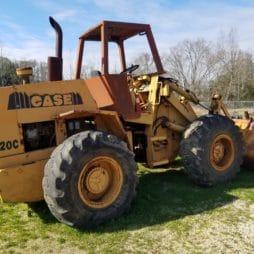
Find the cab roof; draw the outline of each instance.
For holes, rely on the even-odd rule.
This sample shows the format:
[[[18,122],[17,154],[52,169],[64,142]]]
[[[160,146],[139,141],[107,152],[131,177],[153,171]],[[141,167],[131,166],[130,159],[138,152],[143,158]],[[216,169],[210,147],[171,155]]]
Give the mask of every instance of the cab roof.
[[[103,21],[97,25],[86,32],[80,36],[80,39],[84,40],[93,41],[101,41],[101,28],[104,28],[107,33],[108,41],[111,42],[116,42],[123,41],[129,38],[139,34],[141,35],[146,34],[149,29],[150,29],[150,25],[148,24],[129,23],[125,22],[105,21]]]

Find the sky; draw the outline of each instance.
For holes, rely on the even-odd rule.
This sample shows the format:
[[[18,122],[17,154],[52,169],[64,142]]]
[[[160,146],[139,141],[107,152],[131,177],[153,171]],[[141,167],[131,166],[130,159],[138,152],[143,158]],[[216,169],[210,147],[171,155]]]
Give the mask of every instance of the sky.
[[[64,62],[70,64],[74,65],[76,54],[76,49],[79,35],[98,23],[102,20],[108,20],[141,23],[147,23],[151,25],[159,51],[164,52],[169,51],[170,47],[185,39],[193,39],[202,38],[213,41],[217,39],[221,33],[227,33],[233,28],[237,33],[237,38],[240,48],[254,53],[254,0],[213,0],[208,1],[194,0],[148,0],[144,1],[130,0],[45,0],[38,1],[34,0],[0,0],[0,45],[1,55],[14,60],[27,60],[34,59],[40,61],[46,61],[49,55],[54,56],[55,34],[48,21],[49,16],[54,17],[62,27],[64,36]]]

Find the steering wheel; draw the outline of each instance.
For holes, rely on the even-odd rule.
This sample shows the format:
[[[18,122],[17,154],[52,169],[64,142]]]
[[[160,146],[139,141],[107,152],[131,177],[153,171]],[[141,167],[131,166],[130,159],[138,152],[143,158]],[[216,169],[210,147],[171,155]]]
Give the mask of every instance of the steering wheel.
[[[135,64],[137,65],[131,65],[131,66],[124,69],[121,73],[121,74],[124,73],[129,73],[130,74],[134,71],[139,68],[139,65]]]

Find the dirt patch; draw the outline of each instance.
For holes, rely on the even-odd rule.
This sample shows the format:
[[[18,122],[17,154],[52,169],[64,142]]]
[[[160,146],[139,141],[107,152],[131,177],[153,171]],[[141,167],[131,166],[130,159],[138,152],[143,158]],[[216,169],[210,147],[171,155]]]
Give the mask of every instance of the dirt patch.
[[[183,220],[175,221],[173,227],[170,222],[164,227],[165,229],[158,228],[158,231],[150,227],[131,232],[131,237],[127,240],[123,250],[127,252],[144,253],[229,253],[253,253],[254,249],[254,205],[250,205],[246,202],[242,200],[237,200],[232,203],[223,207],[216,209],[211,213],[204,213],[185,217]]]

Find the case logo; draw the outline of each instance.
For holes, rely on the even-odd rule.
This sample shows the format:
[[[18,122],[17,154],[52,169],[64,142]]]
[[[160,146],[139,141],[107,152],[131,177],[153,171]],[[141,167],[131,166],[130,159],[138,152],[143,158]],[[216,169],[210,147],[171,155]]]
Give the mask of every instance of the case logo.
[[[82,98],[81,97],[79,93],[73,93],[75,92],[70,93],[60,94],[61,93],[53,94],[36,94],[28,95],[24,92],[15,92],[9,95],[8,110],[18,109],[33,108],[50,107],[61,106],[76,105],[83,104]]]

